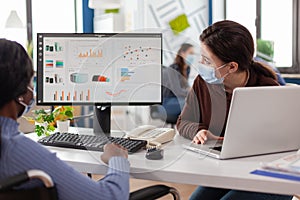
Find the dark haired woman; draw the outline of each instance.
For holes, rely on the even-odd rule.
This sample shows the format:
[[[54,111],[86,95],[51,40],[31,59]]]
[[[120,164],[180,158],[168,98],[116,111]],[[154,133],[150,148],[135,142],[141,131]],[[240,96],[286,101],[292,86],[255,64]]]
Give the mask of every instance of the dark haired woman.
[[[56,186],[59,200],[92,199],[129,199],[129,163],[127,159],[127,150],[113,144],[106,145],[103,153],[101,156],[102,161],[108,164],[109,168],[106,177],[97,182],[80,173],[62,161],[55,155],[40,145],[19,132],[18,127],[17,118],[28,112],[34,101],[32,77],[33,77],[33,70],[31,60],[22,46],[15,42],[0,38],[0,129],[1,152],[0,161],[0,180],[26,171],[32,169],[39,169],[50,175]],[[42,183],[34,180],[22,185],[22,188],[28,188],[41,187]]]
[[[182,112],[177,121],[177,127],[179,134],[187,138],[191,139],[194,143],[203,144],[208,140],[221,140],[223,139],[227,116],[232,96],[233,90],[238,87],[263,86],[279,86],[275,73],[268,67],[262,64],[253,60],[254,48],[254,44],[253,39],[249,31],[243,26],[238,23],[232,21],[224,20],[215,23],[204,30],[200,36],[201,60],[200,59],[199,73],[187,97],[185,105]],[[191,199],[207,199],[211,200],[216,199],[228,200],[241,199],[245,200],[250,199],[278,199],[282,200],[291,199],[291,196],[278,195],[259,193],[204,187],[199,186],[196,191],[192,194]]]
[[[169,121],[176,121],[179,115],[180,114],[190,87],[188,83],[188,80],[190,72],[190,67],[193,63],[194,59],[194,46],[188,43],[183,43],[179,49],[177,53],[173,64],[163,70],[163,106],[166,110]]]

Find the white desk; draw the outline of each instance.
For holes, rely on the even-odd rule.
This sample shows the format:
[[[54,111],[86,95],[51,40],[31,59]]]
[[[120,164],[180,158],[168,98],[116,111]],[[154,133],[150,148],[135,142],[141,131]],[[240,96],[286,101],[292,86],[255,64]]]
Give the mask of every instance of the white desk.
[[[268,162],[274,160],[290,153],[273,154],[262,156],[257,156],[245,158],[226,160],[218,160],[208,157],[204,157],[199,154],[185,150],[181,146],[181,144],[191,142],[177,135],[174,140],[164,146],[164,158],[161,160],[147,160],[145,157],[145,150],[128,156],[131,164],[131,176],[134,178],[178,183],[227,188],[243,190],[282,194],[300,194],[300,182],[291,181],[249,174],[259,166],[261,162]],[[88,151],[54,147],[46,147],[51,151],[57,153],[57,156],[72,166],[80,172],[96,174],[105,174],[107,169],[100,160],[101,152]],[[75,132],[93,133],[91,129],[87,129],[79,128]],[[35,140],[39,139],[34,132],[26,135]]]

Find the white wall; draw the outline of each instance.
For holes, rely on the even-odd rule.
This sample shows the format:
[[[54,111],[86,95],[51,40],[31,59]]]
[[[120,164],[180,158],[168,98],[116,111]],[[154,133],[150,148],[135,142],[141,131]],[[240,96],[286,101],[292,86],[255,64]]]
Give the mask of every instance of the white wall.
[[[145,23],[144,27],[160,30],[164,35],[164,40],[163,47],[165,52],[164,57],[163,64],[167,66],[171,64],[175,57],[177,51],[182,43],[188,42],[194,45],[197,52],[199,44],[199,35],[202,31],[202,30],[208,26],[208,0],[191,0],[187,1],[181,0],[166,1],[156,0],[147,0],[144,6],[145,14],[146,14]],[[182,14],[186,14],[190,27],[186,29],[178,35],[174,34],[169,25],[169,21]]]

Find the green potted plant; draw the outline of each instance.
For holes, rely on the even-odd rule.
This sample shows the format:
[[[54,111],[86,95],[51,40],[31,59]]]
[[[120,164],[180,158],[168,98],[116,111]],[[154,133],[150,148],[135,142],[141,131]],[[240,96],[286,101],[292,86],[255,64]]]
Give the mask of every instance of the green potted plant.
[[[59,132],[63,133],[68,131],[70,124],[70,120],[73,119],[73,114],[74,108],[71,106],[58,106],[53,110],[54,120],[55,121]]]
[[[44,135],[48,136],[49,134],[55,130],[54,124],[55,126],[54,114],[49,110],[40,109],[38,110],[33,110],[33,117],[25,117],[28,121],[35,124],[35,131],[39,137]]]

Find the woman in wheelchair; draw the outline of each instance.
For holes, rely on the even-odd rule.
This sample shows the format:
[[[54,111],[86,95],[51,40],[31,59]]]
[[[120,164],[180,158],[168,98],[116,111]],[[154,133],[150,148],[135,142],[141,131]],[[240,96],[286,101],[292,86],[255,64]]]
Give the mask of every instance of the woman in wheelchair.
[[[114,144],[109,144],[105,146],[104,151],[101,157],[102,162],[107,163],[109,168],[105,177],[97,182],[80,173],[59,159],[55,154],[50,152],[39,144],[19,133],[17,119],[25,113],[29,111],[34,102],[33,87],[33,76],[34,74],[32,62],[30,58],[22,46],[16,42],[11,41],[4,39],[0,39],[0,102],[1,149],[0,166],[0,180],[26,171],[30,169],[38,169],[47,173],[52,179],[56,187],[59,199],[71,200],[82,199],[88,200],[89,199],[129,199],[129,163],[127,159],[128,155],[126,150],[121,147]],[[20,186],[23,188],[30,188],[39,186],[43,183],[36,181],[31,181]]]

